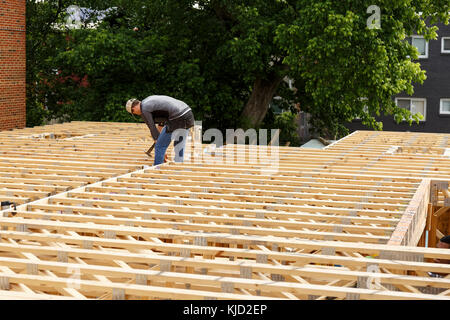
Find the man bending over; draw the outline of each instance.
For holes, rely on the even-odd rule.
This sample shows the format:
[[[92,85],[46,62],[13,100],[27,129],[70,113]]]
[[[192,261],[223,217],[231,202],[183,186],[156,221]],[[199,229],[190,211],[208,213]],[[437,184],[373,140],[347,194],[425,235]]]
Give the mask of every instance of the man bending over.
[[[156,140],[154,166],[164,163],[166,151],[172,140],[172,134],[175,132],[174,136],[175,162],[183,162],[184,158],[184,151],[186,144],[189,129],[193,127],[195,123],[194,116],[190,107],[184,102],[168,96],[159,96],[156,95],[148,97],[142,101],[135,99],[130,99],[126,105],[126,110],[133,115],[140,115],[143,119],[149,128],[153,139]],[[156,124],[164,121],[165,125],[161,132],[157,129]]]

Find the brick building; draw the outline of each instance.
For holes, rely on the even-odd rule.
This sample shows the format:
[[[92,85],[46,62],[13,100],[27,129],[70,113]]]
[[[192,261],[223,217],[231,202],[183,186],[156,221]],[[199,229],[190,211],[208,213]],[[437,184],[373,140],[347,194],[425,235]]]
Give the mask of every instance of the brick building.
[[[25,20],[26,0],[0,0],[0,131],[15,128],[23,128],[26,124],[26,90],[25,86],[26,80],[26,25]]]

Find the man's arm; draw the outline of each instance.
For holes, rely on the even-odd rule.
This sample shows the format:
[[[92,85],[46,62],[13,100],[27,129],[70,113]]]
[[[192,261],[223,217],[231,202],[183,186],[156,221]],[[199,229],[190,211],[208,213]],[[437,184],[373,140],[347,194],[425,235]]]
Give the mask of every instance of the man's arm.
[[[153,116],[151,112],[143,111],[144,115],[145,113],[145,117],[147,120],[147,124],[150,130],[152,137],[155,141],[157,140],[160,134],[159,130],[157,129],[154,121]]]

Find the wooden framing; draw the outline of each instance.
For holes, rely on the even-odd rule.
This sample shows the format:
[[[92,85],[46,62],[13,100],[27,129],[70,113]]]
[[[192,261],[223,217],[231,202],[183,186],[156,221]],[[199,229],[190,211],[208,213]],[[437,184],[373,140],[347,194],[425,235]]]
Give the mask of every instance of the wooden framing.
[[[433,259],[450,260],[450,250],[415,247],[428,223],[427,208],[434,191],[431,187],[436,180],[450,181],[450,160],[440,152],[449,135],[396,134],[395,138],[386,133],[357,132],[323,150],[228,145],[220,148],[189,143],[187,160],[184,164],[168,163],[155,168],[144,153],[152,142],[147,128],[140,124],[75,122],[0,133],[0,198],[18,203],[17,210],[0,210],[0,297],[23,299],[218,299],[450,299],[450,264],[435,263]],[[444,193],[436,195],[436,201],[447,201]],[[441,278],[429,277],[428,272],[445,275]]]
[[[428,237],[427,237],[429,245],[434,247],[442,236],[450,235],[450,193],[448,181],[442,181],[434,180],[430,182],[430,197],[429,212],[427,222]]]
[[[425,228],[427,220],[428,208],[431,189],[431,183],[430,179],[424,179],[415,194],[409,205],[402,216],[401,220],[397,225],[395,232],[392,235],[388,244],[393,245],[400,245],[417,246]]]

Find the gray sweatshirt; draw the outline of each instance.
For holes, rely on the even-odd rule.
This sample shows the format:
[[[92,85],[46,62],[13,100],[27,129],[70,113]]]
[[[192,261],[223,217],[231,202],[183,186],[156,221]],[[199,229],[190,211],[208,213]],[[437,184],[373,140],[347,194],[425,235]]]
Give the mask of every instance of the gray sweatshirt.
[[[191,109],[187,104],[182,101],[173,98],[168,96],[159,96],[155,95],[148,97],[141,102],[141,109],[142,113],[141,117],[143,118],[150,130],[152,136],[154,140],[157,140],[160,134],[156,127],[155,122],[155,118],[163,118],[168,120],[172,120],[177,119],[188,113]]]

